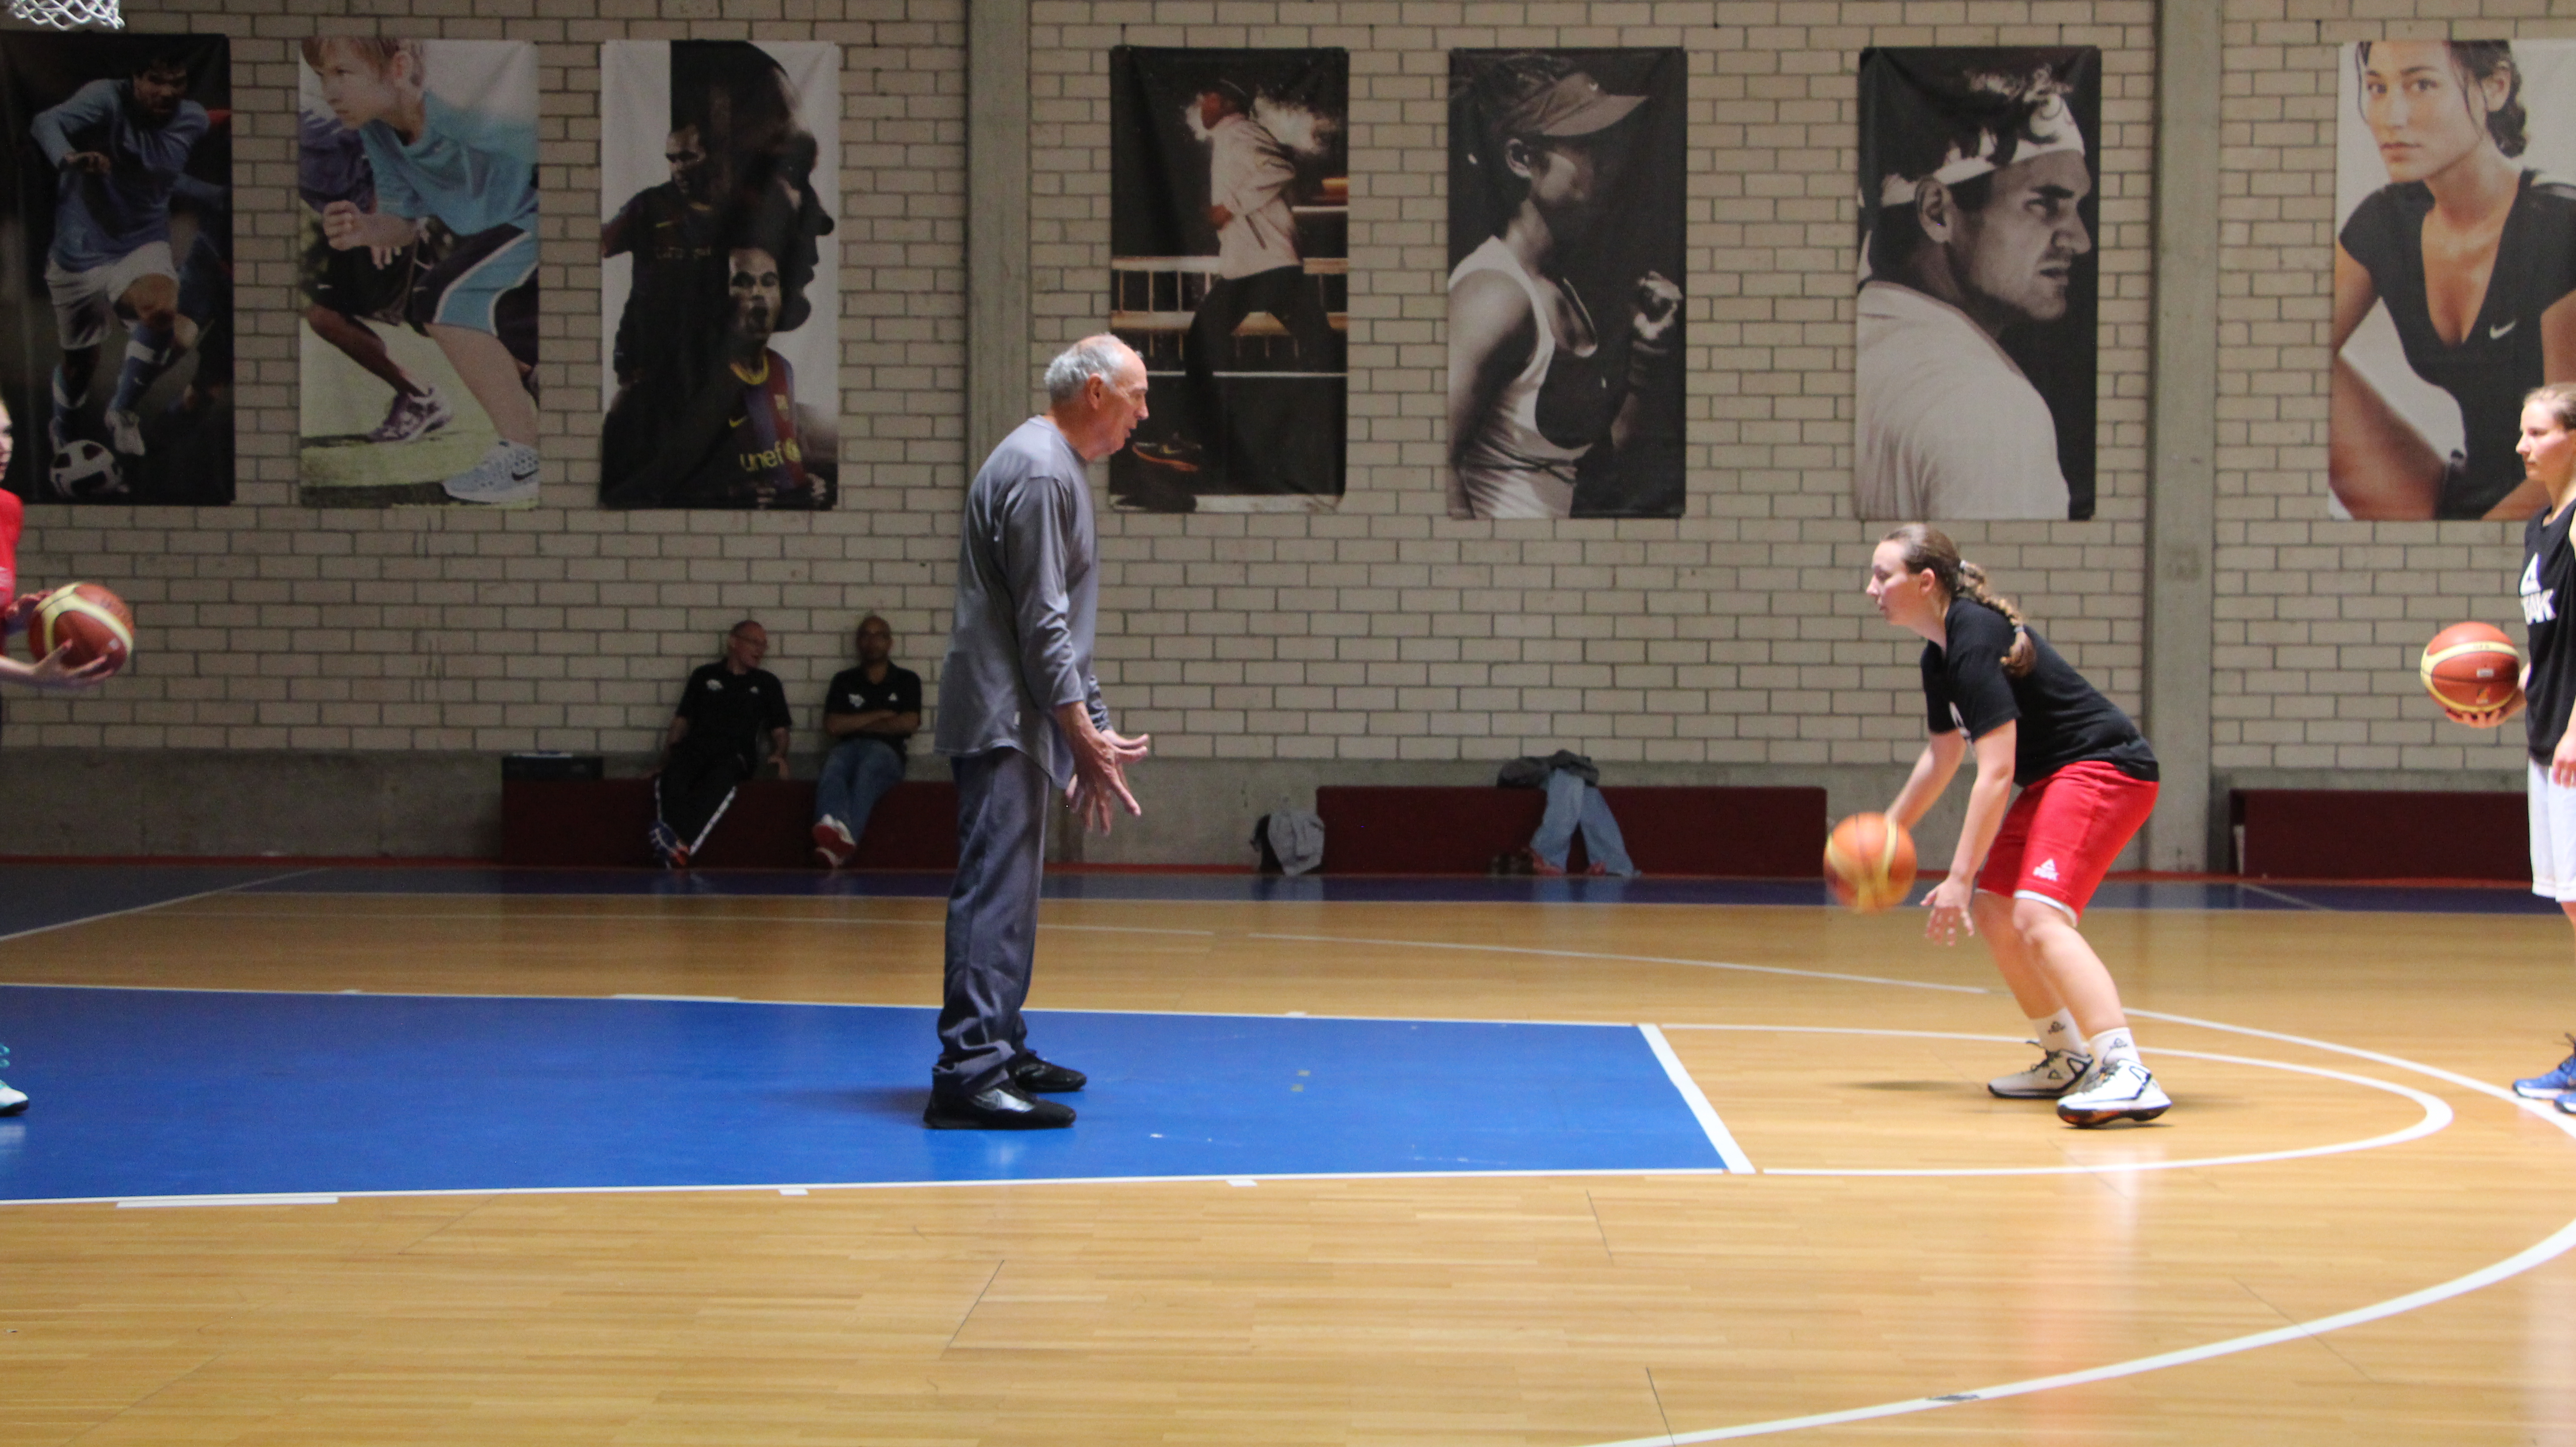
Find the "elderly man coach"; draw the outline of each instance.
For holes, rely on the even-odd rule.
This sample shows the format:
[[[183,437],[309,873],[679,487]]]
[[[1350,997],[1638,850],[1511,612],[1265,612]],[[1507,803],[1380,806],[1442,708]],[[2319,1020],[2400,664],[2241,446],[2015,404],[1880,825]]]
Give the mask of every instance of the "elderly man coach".
[[[971,483],[964,510],[953,631],[942,669],[935,748],[952,761],[959,807],[959,863],[947,911],[944,1002],[937,1027],[942,1044],[924,1124],[944,1129],[1039,1129],[1071,1125],[1073,1109],[1038,1095],[1081,1090],[1086,1077],[1029,1051],[1021,1011],[1031,980],[1048,798],[1058,790],[1083,824],[1108,832],[1115,805],[1142,814],[1123,779],[1124,767],[1145,757],[1150,740],[1114,732],[1092,668],[1098,585],[1094,520],[1085,467],[1119,450],[1146,412],[1148,378],[1142,359],[1116,338],[1100,334],[1078,342],[1051,362],[1045,373],[1049,410],[1022,423],[995,449]]]

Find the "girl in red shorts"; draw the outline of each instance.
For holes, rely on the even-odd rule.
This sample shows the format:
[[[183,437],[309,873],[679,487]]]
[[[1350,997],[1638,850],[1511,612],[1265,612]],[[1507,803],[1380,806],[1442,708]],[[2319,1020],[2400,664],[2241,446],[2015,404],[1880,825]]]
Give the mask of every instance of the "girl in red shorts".
[[[1980,932],[2045,1052],[2038,1065],[1989,1082],[1995,1096],[2056,1100],[2059,1117],[2078,1127],[2155,1119],[2171,1106],[2139,1056],[2108,969],[2078,930],[2082,910],[2117,856],[2151,813],[2157,790],[2157,760],[2132,720],[2094,689],[2022,620],[2012,601],[1989,593],[1982,570],[1961,561],[1955,543],[1933,527],[1911,523],[1887,535],[1874,552],[1866,591],[1887,621],[1925,637],[1921,666],[1930,738],[1887,815],[1910,829],[1934,803],[1972,747],[1975,777],[1950,872],[1929,897],[1927,935],[1943,945]]]

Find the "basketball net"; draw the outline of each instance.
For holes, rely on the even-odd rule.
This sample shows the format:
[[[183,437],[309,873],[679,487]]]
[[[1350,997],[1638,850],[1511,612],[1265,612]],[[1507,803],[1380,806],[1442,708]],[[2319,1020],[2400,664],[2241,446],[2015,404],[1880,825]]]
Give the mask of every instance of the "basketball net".
[[[9,12],[16,18],[41,26],[66,30],[88,26],[122,30],[124,25],[116,0],[7,0]]]

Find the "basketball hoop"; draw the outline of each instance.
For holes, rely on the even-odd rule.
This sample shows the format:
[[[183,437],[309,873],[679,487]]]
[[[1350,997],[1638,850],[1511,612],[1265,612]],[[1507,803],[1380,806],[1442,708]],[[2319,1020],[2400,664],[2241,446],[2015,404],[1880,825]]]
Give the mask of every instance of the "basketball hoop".
[[[65,30],[91,26],[121,30],[124,25],[116,0],[7,0],[9,12],[16,18],[41,26]]]

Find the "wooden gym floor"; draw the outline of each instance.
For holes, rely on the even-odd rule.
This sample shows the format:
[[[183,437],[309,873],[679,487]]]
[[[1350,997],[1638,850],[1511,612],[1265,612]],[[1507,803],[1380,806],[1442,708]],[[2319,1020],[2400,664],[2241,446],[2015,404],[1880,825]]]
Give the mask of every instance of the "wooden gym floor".
[[[2500,1089],[2559,1060],[2576,1008],[2569,928],[2552,914],[2451,912],[2495,896],[2391,895],[2420,909],[2097,907],[2086,928],[2116,972],[2175,1110],[2155,1127],[2076,1133],[2040,1105],[1990,1099],[1981,1081],[2027,1062],[2018,1019],[1979,947],[1933,948],[1912,911],[1861,919],[1811,905],[1412,900],[1054,899],[1045,907],[1035,1009],[1657,1024],[1755,1170],[1730,1174],[1129,1181],[827,1189],[375,1196],[178,1209],[26,1203],[0,1207],[0,1443],[111,1443],[1630,1444],[1774,1436],[1811,1443],[2576,1444],[2575,1134]],[[635,994],[921,1006],[937,1001],[940,902],[901,895],[521,893],[243,877],[255,886],[129,907],[0,940],[0,985],[584,997]],[[34,1109],[7,1129],[33,1133],[76,1092],[76,1062],[38,1061],[0,1018]],[[1511,1063],[1448,1084],[1461,1120],[1488,1114],[1516,1091]],[[181,1117],[224,1099],[225,1079],[166,1102]],[[1210,1059],[1201,1089],[1240,1088]]]

